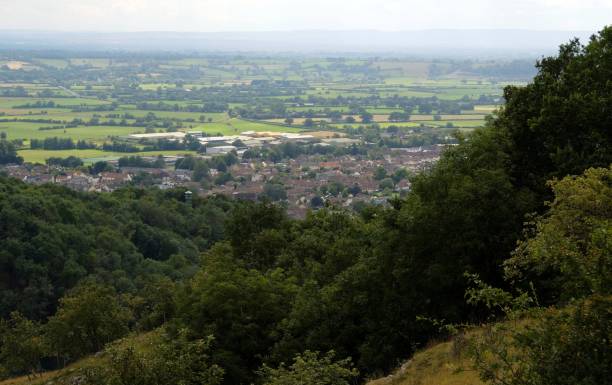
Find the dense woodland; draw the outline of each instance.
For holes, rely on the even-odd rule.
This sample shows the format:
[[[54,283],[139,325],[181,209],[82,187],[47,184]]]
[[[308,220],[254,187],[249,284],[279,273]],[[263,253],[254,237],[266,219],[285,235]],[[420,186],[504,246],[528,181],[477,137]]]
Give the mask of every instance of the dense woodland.
[[[112,341],[125,336],[155,330],[159,339],[150,352],[111,344],[111,360],[87,371],[83,378],[91,384],[350,384],[388,372],[434,338],[445,338],[456,326],[520,317],[531,320],[526,330],[491,333],[475,342],[472,351],[483,379],[493,384],[606,384],[611,379],[612,339],[612,225],[612,28],[605,28],[585,46],[575,40],[561,47],[558,56],[540,60],[537,74],[526,87],[507,86],[504,93],[506,103],[499,116],[446,151],[433,169],[413,177],[411,192],[388,208],[369,206],[356,215],[331,206],[311,213],[303,220],[288,219],[283,208],[268,202],[235,202],[220,198],[186,200],[183,190],[166,192],[128,188],[109,194],[85,194],[51,186],[32,187],[6,178],[0,180],[0,366],[4,377],[59,367],[101,350]]]

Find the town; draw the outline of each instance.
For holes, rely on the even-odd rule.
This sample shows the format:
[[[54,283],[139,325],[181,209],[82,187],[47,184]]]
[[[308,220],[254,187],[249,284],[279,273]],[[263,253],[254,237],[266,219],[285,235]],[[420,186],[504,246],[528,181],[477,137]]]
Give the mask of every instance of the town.
[[[266,199],[285,204],[290,216],[304,217],[307,211],[330,205],[358,210],[368,204],[384,205],[391,197],[405,194],[410,188],[409,176],[430,166],[437,161],[445,145],[441,144],[402,148],[391,148],[365,143],[360,139],[341,136],[334,132],[319,131],[306,134],[275,132],[244,132],[234,136],[203,136],[199,133],[174,132],[130,135],[132,140],[162,139],[180,141],[196,138],[206,151],[197,155],[179,155],[151,157],[129,156],[101,162],[85,167],[79,159],[72,162],[48,160],[46,165],[30,163],[7,165],[0,169],[10,176],[32,184],[55,183],[78,191],[107,192],[129,185],[167,189],[182,187],[201,196],[220,194],[237,199],[250,200]],[[294,146],[297,156],[276,159],[262,158],[260,153],[273,151],[282,146]],[[314,151],[300,151],[301,148],[317,149]],[[203,169],[197,167],[199,161]]]

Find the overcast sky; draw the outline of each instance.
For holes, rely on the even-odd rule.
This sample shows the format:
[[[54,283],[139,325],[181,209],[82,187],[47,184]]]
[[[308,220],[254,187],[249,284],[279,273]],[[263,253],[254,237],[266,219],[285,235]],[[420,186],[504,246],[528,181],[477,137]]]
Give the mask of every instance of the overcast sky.
[[[579,30],[594,31],[612,22],[612,0],[365,0],[84,0],[0,0],[1,29],[22,29],[80,31],[263,31],[320,29],[335,30],[375,29],[379,30],[454,29],[523,29],[546,30]]]

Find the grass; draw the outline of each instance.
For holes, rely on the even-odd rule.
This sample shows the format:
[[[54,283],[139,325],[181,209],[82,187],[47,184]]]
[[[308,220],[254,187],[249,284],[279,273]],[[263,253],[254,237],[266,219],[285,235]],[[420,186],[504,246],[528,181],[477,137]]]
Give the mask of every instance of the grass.
[[[221,133],[223,135],[237,135],[245,131],[260,131],[283,132],[298,132],[301,130],[296,127],[288,127],[271,124],[267,124],[262,122],[253,122],[235,118],[231,118],[224,122],[198,124],[194,125],[194,128],[189,130],[197,131],[199,130],[211,134]]]
[[[75,381],[80,372],[85,369],[94,367],[105,363],[109,359],[108,354],[103,353],[86,357],[69,365],[63,369],[45,372],[40,376],[34,378],[30,378],[23,376],[0,381],[0,385],[34,385],[54,383],[58,385],[69,384],[82,383],[82,379],[79,375],[80,381]],[[151,347],[155,345],[161,336],[161,330],[159,330],[137,335],[131,335],[112,344],[119,347],[133,347],[138,353],[145,353],[151,350]]]
[[[102,126],[81,126],[72,128],[45,130],[39,130],[40,127],[44,127],[55,126],[52,124],[21,122],[0,122],[0,132],[6,132],[9,139],[22,139],[26,140],[33,139],[42,139],[50,137],[72,138],[74,141],[81,140],[85,140],[97,142],[103,141],[111,136],[123,136],[135,133],[144,132],[144,127]]]
[[[96,99],[76,98],[51,98],[29,97],[0,97],[0,108],[12,108],[13,106],[27,104],[33,104],[39,101],[44,102],[53,101],[59,105],[95,105],[110,104],[110,102]],[[27,113],[28,109],[23,109],[23,113]],[[51,111],[54,109],[47,109],[49,108],[45,109]],[[58,91],[60,89],[54,89]]]
[[[53,157],[59,157],[63,158],[73,156],[81,158],[85,164],[90,164],[97,161],[108,160],[114,160],[124,156],[155,156],[162,155],[166,156],[192,154],[194,155],[197,153],[193,151],[156,151],[129,153],[107,152],[95,149],[76,150],[44,150],[40,149],[32,150],[31,149],[18,151],[19,155],[23,157],[26,162],[45,164],[46,159]]]
[[[484,385],[475,371],[471,369],[471,362],[465,355],[465,346],[457,339],[452,341],[435,344],[417,353],[397,371],[393,375],[368,382],[367,385]],[[0,381],[0,385],[35,385],[52,382],[58,385],[69,384],[73,383],[75,376],[84,369],[93,367],[104,363],[108,358],[108,354],[97,354],[85,358],[73,363],[65,368],[60,370],[46,372],[40,377],[29,380],[26,376]],[[147,353],[160,337],[160,330],[147,333],[130,336],[114,343],[117,347],[124,347],[130,346],[140,353]]]
[[[39,130],[38,127],[52,126],[51,124],[20,122],[0,122],[0,132],[6,132],[9,139],[43,139],[49,137],[71,138],[75,141],[84,140],[101,143],[113,136],[124,136],[134,133],[142,133],[145,129],[141,127],[102,126],[82,126],[65,129]],[[107,152],[93,149],[83,150],[45,150],[39,149],[33,150],[27,149],[19,151],[19,155],[23,157],[26,162],[43,163],[50,157],[63,157],[74,156],[84,159],[85,163],[105,159],[115,159],[120,156],[129,155],[155,156],[160,154],[167,155],[188,154],[194,152],[184,151],[164,151],[136,153],[131,154]],[[209,134],[236,135],[246,131],[297,132],[301,129],[296,127],[289,127],[248,121],[234,118],[224,120],[211,123],[194,123],[192,127],[185,127],[185,131],[201,131]]]
[[[471,369],[471,362],[460,349],[458,352],[456,340],[437,344],[416,354],[395,373],[390,376],[368,382],[367,385],[485,385],[479,378],[478,374],[475,370]]]

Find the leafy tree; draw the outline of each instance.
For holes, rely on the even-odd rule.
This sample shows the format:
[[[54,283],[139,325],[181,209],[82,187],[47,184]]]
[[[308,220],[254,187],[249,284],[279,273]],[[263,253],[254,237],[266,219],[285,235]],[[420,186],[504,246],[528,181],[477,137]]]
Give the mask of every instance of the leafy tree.
[[[549,183],[555,195],[547,213],[537,219],[530,231],[530,237],[520,243],[512,258],[505,262],[506,276],[515,283],[534,282],[541,289],[540,298],[548,302],[567,301],[573,298],[589,295],[593,293],[612,293],[612,246],[610,242],[612,235],[612,168],[606,169],[590,169],[578,177],[566,177],[562,180]]]
[[[294,290],[293,285],[279,269],[262,274],[259,270],[243,268],[239,262],[233,260],[227,249],[220,245],[215,247],[205,256],[203,269],[194,278],[184,292],[179,295],[179,305],[178,312],[180,324],[187,326],[195,336],[215,335],[215,350],[212,360],[225,370],[226,376],[224,383],[232,384],[246,383],[253,378],[252,374],[261,364],[262,358],[269,354],[270,349],[278,339],[277,325],[284,317],[289,309],[291,295]]]
[[[99,351],[108,343],[126,334],[131,315],[119,302],[113,289],[94,283],[84,283],[74,289],[66,296],[60,300],[60,305],[56,314],[50,317],[46,329],[51,348],[57,356],[69,360],[75,359],[90,353]]]
[[[204,179],[208,178],[210,174],[210,171],[208,167],[204,161],[198,160],[198,162],[197,160],[193,169],[193,179],[196,181],[201,181]]]
[[[42,336],[42,326],[38,323],[27,319],[17,312],[13,312],[8,320],[0,319],[0,378],[7,375],[14,375],[26,373],[29,377],[41,371],[41,360],[44,356],[45,350],[45,342]]]
[[[561,46],[557,56],[543,59],[537,63],[538,73],[530,84],[524,87],[509,86],[503,91],[506,104],[493,124],[509,138],[507,151],[511,164],[510,172],[518,186],[526,186],[549,198],[550,192],[546,191],[545,182],[555,177],[560,178],[566,175],[576,175],[590,167],[608,167],[612,162],[612,138],[609,128],[612,124],[612,114],[608,113],[608,108],[612,102],[612,86],[610,80],[612,69],[612,27],[608,26],[592,37],[588,45],[581,45],[577,39]]]
[[[378,166],[375,170],[373,175],[375,180],[381,180],[387,177],[387,172],[384,167],[380,166]]]
[[[319,208],[323,206],[324,205],[324,201],[320,196],[316,195],[311,199],[310,203],[311,207],[315,208]]]
[[[0,164],[14,163],[19,164],[23,163],[23,158],[18,156],[16,149],[14,144],[10,142],[5,139],[0,139]]]
[[[367,123],[371,123],[373,119],[373,115],[370,113],[366,111],[362,111],[360,115],[361,122],[367,124]]]
[[[358,372],[353,366],[350,358],[342,360],[334,361],[335,354],[332,350],[322,357],[316,352],[306,351],[302,354],[296,355],[293,363],[288,367],[283,363],[276,369],[265,366],[259,372],[263,379],[263,385],[302,385],[306,384],[313,385],[349,385],[358,376]]]
[[[101,161],[96,162],[90,166],[89,171],[92,174],[98,174],[102,172],[108,171],[112,171],[114,170],[113,166],[109,163],[105,161],[101,160]]]
[[[263,191],[266,197],[273,201],[278,201],[287,199],[287,194],[284,185],[277,183],[266,183],[264,186]]]
[[[223,377],[223,370],[218,366],[212,363],[210,348],[212,338],[201,339],[191,341],[186,338],[185,333],[181,332],[178,338],[173,339],[161,338],[153,344],[151,351],[144,353],[139,352],[136,348],[130,346],[126,347],[114,346],[109,348],[107,352],[110,361],[108,365],[87,370],[86,375],[88,382],[97,385],[163,385],[172,383],[188,385],[220,385]]]
[[[610,342],[612,335],[612,298],[596,296],[561,310],[549,309],[530,313],[535,320],[524,324],[516,323],[494,325],[482,335],[474,338],[470,343],[469,351],[482,380],[493,385],[590,385],[607,383],[612,373],[609,363],[612,361],[612,346]]]
[[[53,157],[46,159],[46,163],[50,165],[57,165],[62,167],[71,168],[76,168],[82,166],[83,164],[82,160],[80,158],[72,156],[71,156],[64,158]]]
[[[516,298],[503,290],[486,286],[478,290],[468,292],[468,302],[483,301],[488,307],[499,306],[510,320],[489,327],[484,333],[474,336],[470,344],[470,352],[482,379],[494,385],[509,385],[528,384],[541,385],[605,383],[612,373],[609,363],[612,359],[612,301],[609,269],[612,263],[612,254],[609,247],[610,215],[610,169],[589,169],[581,177],[569,177],[551,183],[555,196],[548,213],[538,218],[528,238],[520,243],[514,256],[506,262],[507,278],[513,286],[520,282],[516,278],[525,278],[525,273],[535,272],[536,282],[543,281],[545,287],[561,294],[560,299],[569,305],[561,309],[553,307],[524,310],[526,306],[538,302],[528,296],[526,291]],[[526,315],[531,319],[522,320]],[[516,287],[521,293],[521,286]],[[544,299],[551,300],[550,295]]]
[[[379,188],[383,190],[388,189],[393,189],[394,187],[394,182],[392,178],[385,178],[381,180],[379,184]]]

